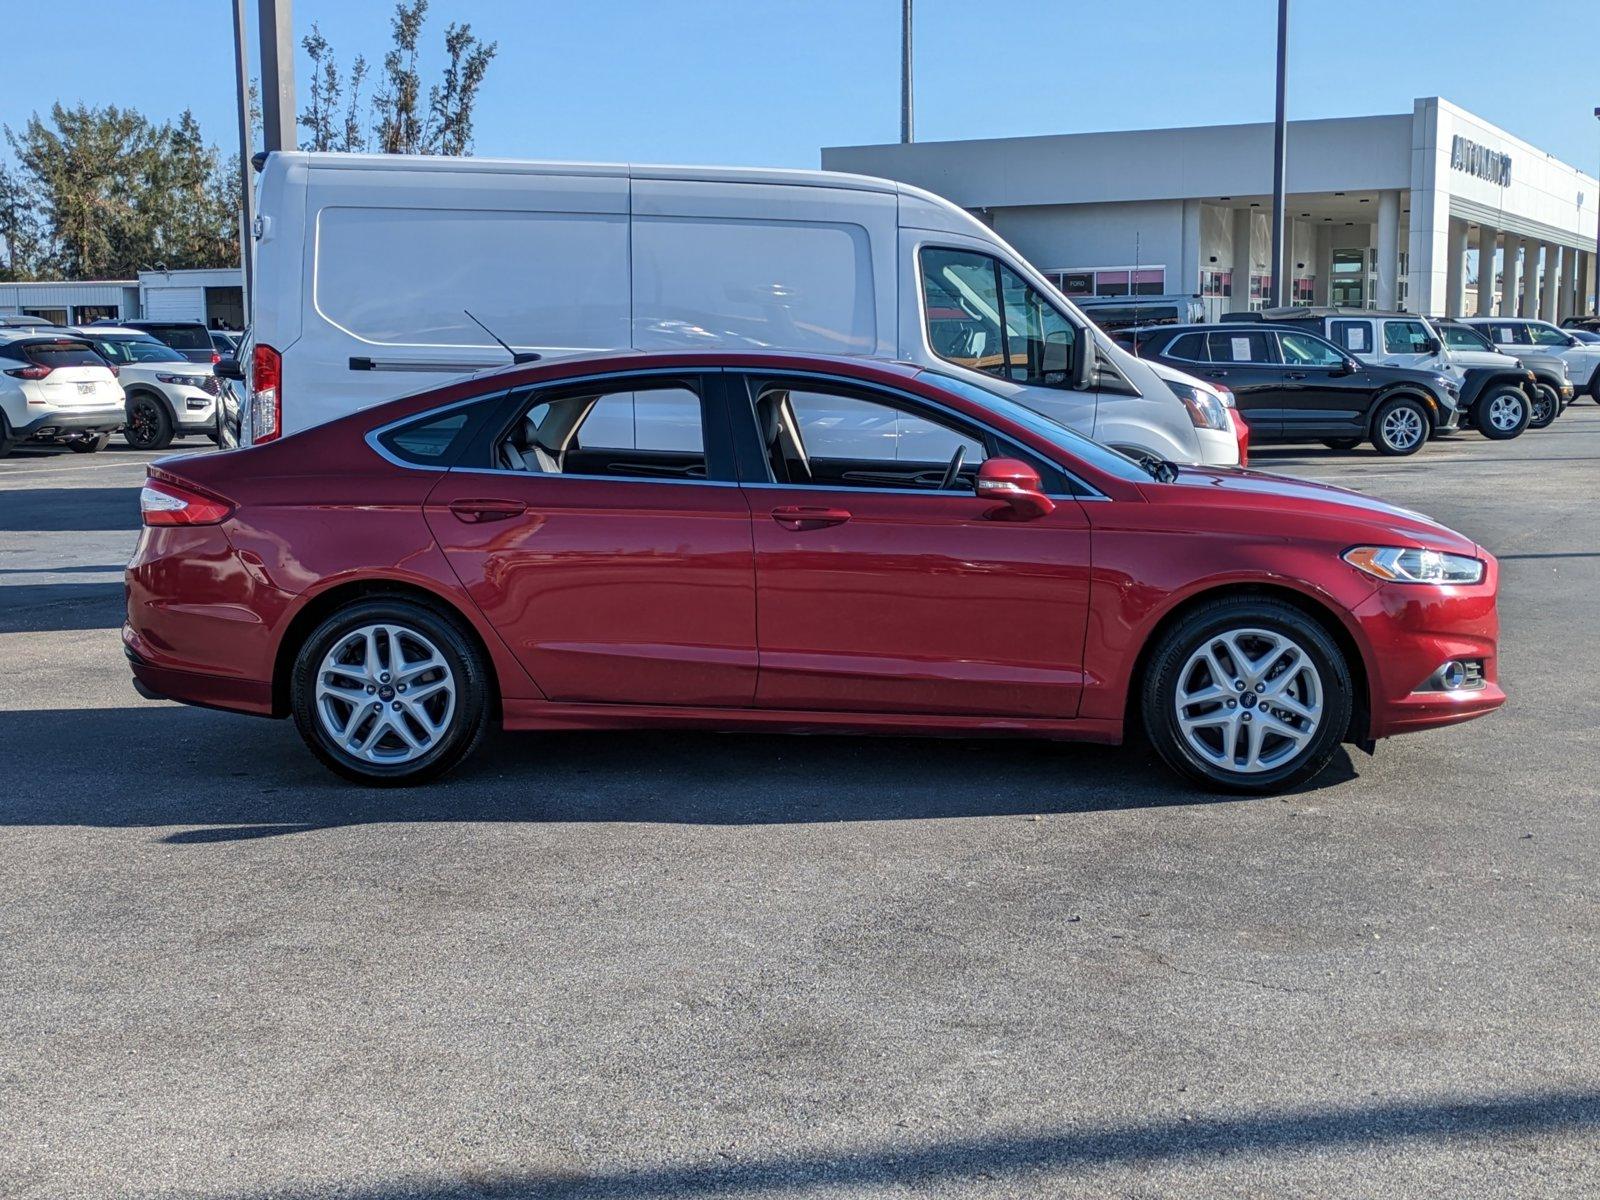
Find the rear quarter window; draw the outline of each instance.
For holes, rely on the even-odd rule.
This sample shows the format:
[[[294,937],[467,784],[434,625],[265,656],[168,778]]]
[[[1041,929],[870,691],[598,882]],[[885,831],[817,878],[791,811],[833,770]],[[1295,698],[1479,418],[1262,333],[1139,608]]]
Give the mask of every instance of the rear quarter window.
[[[1200,362],[1209,361],[1206,348],[1205,335],[1198,333],[1190,333],[1181,336],[1172,341],[1163,352],[1165,356],[1189,361]]]

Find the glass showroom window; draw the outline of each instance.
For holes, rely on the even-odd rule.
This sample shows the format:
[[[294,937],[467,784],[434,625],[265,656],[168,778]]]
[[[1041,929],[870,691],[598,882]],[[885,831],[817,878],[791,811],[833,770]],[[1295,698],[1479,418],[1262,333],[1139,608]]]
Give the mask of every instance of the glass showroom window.
[[[1201,274],[1201,292],[1202,296],[1223,297],[1232,297],[1232,271],[1204,270]]]

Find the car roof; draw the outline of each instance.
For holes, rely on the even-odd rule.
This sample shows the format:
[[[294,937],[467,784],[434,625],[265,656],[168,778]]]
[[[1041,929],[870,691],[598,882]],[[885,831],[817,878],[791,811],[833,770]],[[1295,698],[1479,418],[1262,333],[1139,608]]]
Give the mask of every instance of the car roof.
[[[913,378],[924,370],[918,364],[859,356],[834,356],[800,351],[664,350],[640,350],[626,349],[550,357],[535,362],[488,368],[469,377],[474,381],[502,380],[510,386],[587,373],[592,366],[617,370],[691,369],[742,369],[807,370],[868,374],[876,373],[902,379]]]
[[[1267,321],[1284,320],[1332,318],[1396,318],[1428,320],[1425,314],[1400,310],[1383,310],[1351,306],[1291,306],[1256,310],[1256,315]]]
[[[66,331],[86,337],[117,336],[133,337],[150,341],[157,341],[145,329],[116,325],[95,325],[86,326],[73,326],[63,327]]]

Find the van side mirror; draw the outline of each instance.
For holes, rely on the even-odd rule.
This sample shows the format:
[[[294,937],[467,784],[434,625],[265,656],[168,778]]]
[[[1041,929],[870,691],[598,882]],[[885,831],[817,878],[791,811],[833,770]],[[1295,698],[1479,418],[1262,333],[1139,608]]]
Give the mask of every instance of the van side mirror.
[[[1070,386],[1075,390],[1085,391],[1093,389],[1095,378],[1096,352],[1095,339],[1091,331],[1086,329],[1081,331],[1076,355],[1073,364],[1073,374]]]
[[[231,356],[225,356],[220,358],[218,362],[214,364],[213,370],[215,375],[220,378],[242,381],[244,377],[243,372],[237,357]]]
[[[985,514],[992,519],[1020,521],[1032,520],[1053,513],[1056,504],[1043,493],[1039,475],[1031,466],[1019,460],[1006,458],[990,458],[979,467],[974,486],[978,498],[1000,500],[1003,506]]]

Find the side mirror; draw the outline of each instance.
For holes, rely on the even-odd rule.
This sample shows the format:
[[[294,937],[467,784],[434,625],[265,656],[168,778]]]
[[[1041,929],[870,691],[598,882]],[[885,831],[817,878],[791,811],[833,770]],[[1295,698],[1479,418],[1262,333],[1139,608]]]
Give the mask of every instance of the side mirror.
[[[218,377],[233,380],[242,381],[244,377],[242,369],[237,358],[232,356],[224,356],[213,367],[214,374]]]
[[[1423,344],[1424,352],[1429,355],[1436,355],[1440,353],[1442,349],[1442,344],[1438,339],[1429,337]]]
[[[1342,360],[1338,367],[1335,367],[1334,374],[1341,376],[1353,374],[1359,370],[1359,364],[1357,360],[1346,355]]]
[[[980,498],[1000,501],[1003,506],[987,514],[992,519],[1023,521],[1036,519],[1055,511],[1055,503],[1043,494],[1041,482],[1037,472],[1027,464],[1016,459],[990,458],[980,466],[974,486],[975,494]]]
[[[1077,347],[1077,353],[1073,362],[1073,373],[1071,385],[1074,390],[1090,390],[1094,387],[1096,355],[1095,339],[1091,329],[1081,329]]]
[[[1576,347],[1582,344],[1580,339],[1570,334],[1568,334],[1566,343],[1569,348]]]

